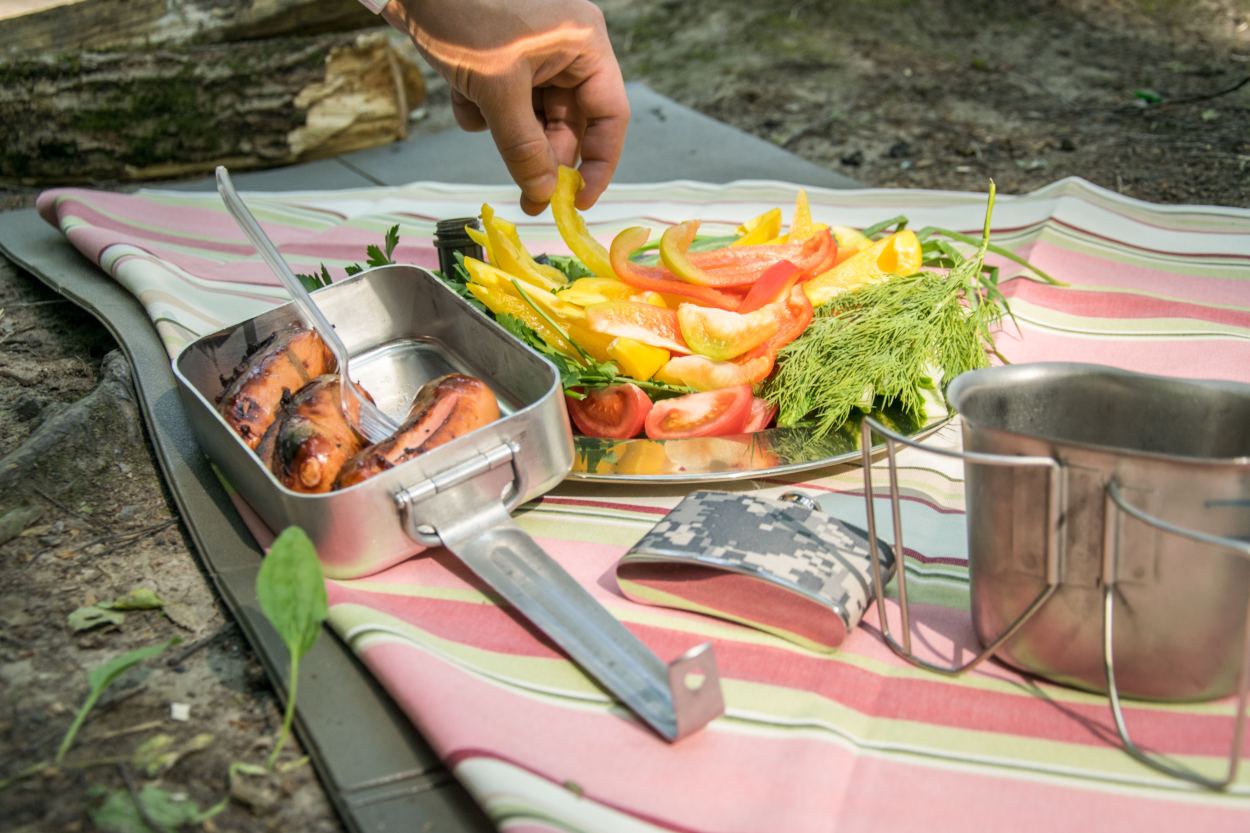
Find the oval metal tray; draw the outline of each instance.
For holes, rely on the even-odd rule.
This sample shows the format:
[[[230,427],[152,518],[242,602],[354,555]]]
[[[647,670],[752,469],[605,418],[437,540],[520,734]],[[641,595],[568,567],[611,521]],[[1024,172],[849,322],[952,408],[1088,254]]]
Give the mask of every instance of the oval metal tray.
[[[774,428],[750,434],[670,440],[631,439],[619,440],[574,436],[575,461],[567,479],[592,482],[655,483],[731,481],[796,473],[860,460],[858,419],[854,419],[829,436],[817,437],[808,428]],[[926,396],[926,417],[923,422],[893,409],[873,412],[872,417],[910,438],[922,438],[948,422],[952,416],[939,396]]]

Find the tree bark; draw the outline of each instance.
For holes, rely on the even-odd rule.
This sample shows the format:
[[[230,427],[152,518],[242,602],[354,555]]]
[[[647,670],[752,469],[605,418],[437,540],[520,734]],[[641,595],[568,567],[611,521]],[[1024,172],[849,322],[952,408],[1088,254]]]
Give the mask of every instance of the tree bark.
[[[11,54],[177,44],[189,42],[220,42],[344,31],[379,25],[379,19],[354,0],[73,0],[34,12],[8,14],[0,7],[0,52]]]
[[[161,48],[136,52],[65,53],[0,60],[0,177],[26,184],[80,183],[88,180],[165,178],[207,172],[220,163],[239,169],[294,163],[381,144],[405,136],[409,112],[425,97],[421,70],[396,52],[384,34],[372,32]]]

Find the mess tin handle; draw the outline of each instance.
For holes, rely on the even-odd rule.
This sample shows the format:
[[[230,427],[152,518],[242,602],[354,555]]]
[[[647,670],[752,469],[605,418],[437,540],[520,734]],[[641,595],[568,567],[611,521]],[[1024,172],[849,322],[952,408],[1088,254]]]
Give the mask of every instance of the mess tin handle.
[[[1051,457],[996,454],[948,449],[927,445],[903,436],[866,415],[861,422],[861,461],[863,473],[868,535],[874,591],[882,635],[888,646],[893,652],[914,665],[939,674],[955,676],[975,667],[990,657],[1009,640],[1045,605],[1058,589],[1061,577],[1062,543],[1059,531],[1066,494],[1062,465]],[[1048,471],[1045,585],[1028,605],[990,642],[970,660],[951,666],[936,665],[919,657],[912,651],[910,612],[907,588],[900,491],[896,458],[897,444],[969,463],[1001,467],[1022,467],[1044,468]],[[893,635],[886,609],[883,572],[878,544],[874,485],[872,473],[873,434],[884,436],[888,460],[889,500],[893,524],[896,582],[900,620],[901,641]]]
[[[524,482],[516,464],[516,449],[507,443],[394,495],[408,535],[426,546],[444,546],[604,687],[665,739],[673,742],[697,730],[725,711],[716,662],[710,644],[699,645],[667,666],[587,592],[525,532],[513,522],[510,513],[525,495]]]
[[[1250,604],[1242,626],[1243,653],[1238,679],[1233,735],[1224,775],[1217,778],[1207,777],[1181,765],[1163,760],[1146,752],[1131,739],[1123,711],[1116,676],[1114,654],[1114,592],[1118,577],[1122,517],[1126,515],[1159,531],[1195,542],[1221,548],[1239,557],[1250,559],[1250,543],[1183,527],[1158,517],[1128,502],[1118,481],[1114,479],[1106,485],[1106,512],[1109,520],[1104,526],[1103,569],[1103,659],[1106,684],[1114,722],[1123,747],[1135,759],[1181,779],[1212,789],[1224,789],[1236,781],[1246,729],[1247,706],[1250,702]]]

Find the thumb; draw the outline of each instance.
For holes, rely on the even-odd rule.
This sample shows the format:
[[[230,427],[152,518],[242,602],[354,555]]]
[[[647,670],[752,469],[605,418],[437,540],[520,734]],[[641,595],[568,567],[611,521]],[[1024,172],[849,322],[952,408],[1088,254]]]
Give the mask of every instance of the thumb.
[[[556,160],[543,126],[533,111],[531,86],[527,83],[523,85],[501,85],[488,99],[479,101],[478,106],[499,152],[511,176],[522,191],[522,207],[530,214],[539,213],[550,200],[556,185]]]

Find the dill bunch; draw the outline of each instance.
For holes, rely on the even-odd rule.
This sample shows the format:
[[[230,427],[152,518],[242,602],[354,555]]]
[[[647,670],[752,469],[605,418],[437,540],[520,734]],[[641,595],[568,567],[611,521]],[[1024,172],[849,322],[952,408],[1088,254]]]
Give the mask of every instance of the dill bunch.
[[[1011,312],[997,285],[997,271],[984,268],[995,189],[991,181],[984,229],[979,249],[972,258],[963,258],[948,248],[943,252],[951,267],[947,272],[925,271],[910,277],[897,277],[842,294],[816,310],[816,316],[802,336],[780,352],[776,373],[763,385],[762,397],[777,405],[779,427],[806,425],[819,437],[838,430],[856,410],[866,412],[890,406],[920,420],[924,415],[923,389],[935,387],[935,376],[947,383],[961,373],[988,365],[986,350],[993,350],[993,326]]]

